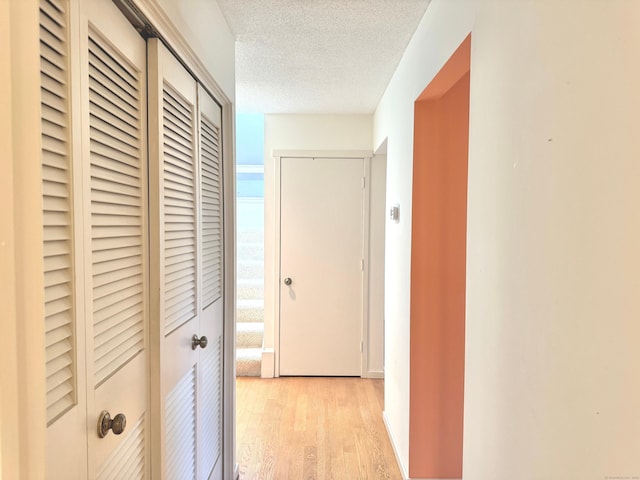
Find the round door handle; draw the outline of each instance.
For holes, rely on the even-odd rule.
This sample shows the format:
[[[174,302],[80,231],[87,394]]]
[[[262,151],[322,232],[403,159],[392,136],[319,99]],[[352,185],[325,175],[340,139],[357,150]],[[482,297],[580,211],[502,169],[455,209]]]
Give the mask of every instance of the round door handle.
[[[98,436],[103,439],[108,433],[111,429],[115,435],[119,435],[123,433],[126,427],[126,416],[121,413],[118,414],[112,419],[108,411],[103,411],[100,415],[98,421]]]
[[[290,286],[292,283],[292,279],[289,277],[288,277],[284,279],[284,284],[288,286]]]
[[[208,340],[206,336],[198,337],[198,336],[194,334],[192,338],[192,350],[194,350],[199,346],[203,349],[207,347],[208,343]]]

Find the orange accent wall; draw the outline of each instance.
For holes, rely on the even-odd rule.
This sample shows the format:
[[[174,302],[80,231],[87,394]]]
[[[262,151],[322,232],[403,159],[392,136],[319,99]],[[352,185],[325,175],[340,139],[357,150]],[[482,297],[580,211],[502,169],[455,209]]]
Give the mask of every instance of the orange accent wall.
[[[469,36],[416,101],[415,106],[412,214],[410,384],[409,476],[419,478],[462,478],[462,464],[464,391],[467,185],[469,122],[470,55]]]

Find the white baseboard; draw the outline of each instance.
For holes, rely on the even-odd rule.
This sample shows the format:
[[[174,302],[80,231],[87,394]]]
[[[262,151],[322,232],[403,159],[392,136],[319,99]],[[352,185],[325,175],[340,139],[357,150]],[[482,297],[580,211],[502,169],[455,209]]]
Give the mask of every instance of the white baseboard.
[[[367,373],[367,378],[378,379],[384,379],[384,371],[377,371],[369,370]]]
[[[397,463],[400,469],[403,480],[409,480],[408,472],[406,467],[399,456],[397,448],[395,439],[391,431],[386,413],[384,410],[382,414],[383,418],[383,421],[395,455]]]
[[[427,478],[423,478],[409,477],[408,471],[406,467],[399,457],[397,449],[395,440],[391,432],[386,414],[383,410],[383,421],[393,449],[398,465],[400,469],[403,480],[463,480],[461,479],[445,479]]]
[[[275,358],[274,349],[262,349],[261,368],[261,378],[274,378],[275,370]]]

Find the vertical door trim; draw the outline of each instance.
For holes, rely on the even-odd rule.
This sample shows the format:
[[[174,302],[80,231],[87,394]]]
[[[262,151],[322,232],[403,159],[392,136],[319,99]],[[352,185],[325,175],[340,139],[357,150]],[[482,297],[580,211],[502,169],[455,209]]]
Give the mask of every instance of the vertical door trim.
[[[369,265],[370,261],[369,257],[370,247],[370,225],[371,221],[370,208],[371,160],[371,156],[364,158],[363,173],[364,182],[363,189],[363,234],[362,243],[363,247],[362,252],[362,313],[363,317],[362,328],[362,351],[361,374],[361,378],[367,378],[369,367],[369,360],[370,318],[369,305],[370,269]]]
[[[222,154],[221,158],[223,181],[223,245],[224,250],[223,267],[224,294],[223,347],[223,389],[223,438],[222,442],[223,478],[230,478],[234,480],[239,477],[239,465],[236,461],[236,417],[235,413],[236,395],[235,344],[236,330],[235,326],[236,310],[236,243],[235,162],[234,142],[235,138],[235,116],[234,105],[226,97],[217,99],[221,102],[222,113],[221,130]]]
[[[273,328],[274,336],[274,377],[280,377],[280,309],[281,297],[280,280],[281,276],[280,265],[281,241],[281,156],[276,156],[274,160],[275,176],[274,174],[275,188],[275,224],[273,250],[273,256],[276,268],[273,269],[274,275],[273,282],[275,295],[274,296]]]
[[[274,323],[273,327],[274,335],[274,377],[280,377],[281,281],[281,174],[283,158],[327,158],[362,159],[364,164],[363,171],[364,184],[363,188],[362,227],[362,253],[363,267],[361,281],[362,291],[361,300],[362,304],[361,333],[361,378],[366,378],[368,370],[368,347],[369,315],[368,309],[369,287],[369,248],[370,185],[370,169],[372,152],[364,150],[332,150],[328,151],[302,150],[273,150],[272,155],[274,159],[275,201],[274,262],[275,266],[272,279],[275,291],[273,313]]]

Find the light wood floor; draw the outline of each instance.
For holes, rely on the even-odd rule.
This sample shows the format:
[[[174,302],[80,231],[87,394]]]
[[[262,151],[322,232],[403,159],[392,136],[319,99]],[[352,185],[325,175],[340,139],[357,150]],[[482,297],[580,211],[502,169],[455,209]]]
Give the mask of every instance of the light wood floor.
[[[331,480],[402,479],[382,420],[383,398],[383,380],[349,378],[287,377],[268,379],[241,377],[237,379],[237,459],[240,465],[240,480],[266,479],[283,480]]]

